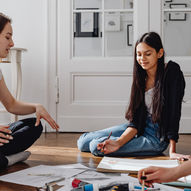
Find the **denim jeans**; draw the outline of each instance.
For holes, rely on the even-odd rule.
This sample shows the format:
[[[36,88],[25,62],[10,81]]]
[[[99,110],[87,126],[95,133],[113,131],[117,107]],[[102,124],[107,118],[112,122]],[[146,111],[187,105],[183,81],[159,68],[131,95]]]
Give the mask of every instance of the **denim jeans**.
[[[138,137],[136,136],[128,142],[125,144],[118,150],[110,154],[104,155],[104,153],[98,150],[97,149],[97,145],[107,139],[108,135],[112,130],[112,135],[109,139],[115,140],[119,138],[127,128],[128,124],[124,124],[92,132],[82,134],[78,140],[77,142],[78,148],[81,151],[86,152],[90,152],[94,155],[99,156],[154,156],[162,154],[163,151],[168,147],[168,143],[164,141],[160,140],[159,129],[158,124],[154,124],[152,121],[150,116],[148,116],[146,121],[146,125],[145,130],[143,135]]]
[[[8,160],[7,160],[6,156],[18,153],[23,151],[30,147],[40,136],[42,132],[43,128],[40,122],[39,126],[35,126],[36,118],[28,118],[26,119],[20,120],[14,123],[10,124],[10,125],[9,129],[13,132],[12,133],[13,140],[9,140],[9,143],[6,143],[2,146],[0,146],[0,169],[6,168],[8,164]]]

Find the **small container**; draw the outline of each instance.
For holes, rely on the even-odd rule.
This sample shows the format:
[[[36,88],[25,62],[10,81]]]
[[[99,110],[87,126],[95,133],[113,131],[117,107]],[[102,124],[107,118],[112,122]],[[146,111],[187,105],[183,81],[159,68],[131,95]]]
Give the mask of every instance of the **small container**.
[[[97,184],[86,184],[86,185],[75,188],[70,191],[99,191],[99,185]]]
[[[75,188],[86,185],[86,184],[90,184],[88,183],[75,178],[72,182],[72,187]]]

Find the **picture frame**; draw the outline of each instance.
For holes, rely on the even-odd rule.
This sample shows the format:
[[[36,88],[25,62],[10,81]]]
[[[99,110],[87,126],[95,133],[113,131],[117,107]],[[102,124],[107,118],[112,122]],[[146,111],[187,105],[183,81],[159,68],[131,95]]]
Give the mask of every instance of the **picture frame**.
[[[186,13],[184,12],[173,12],[169,13],[169,21],[186,21]],[[181,4],[173,3],[175,4],[170,4],[170,8],[172,9],[175,8],[173,9],[178,8],[186,8],[187,6],[187,4]]]
[[[169,21],[186,21],[186,13],[180,12],[177,12],[173,13],[169,13]]]
[[[128,24],[127,27],[127,46],[132,46],[133,42],[133,25],[132,24]]]
[[[105,31],[120,31],[120,13],[114,13],[113,12],[105,14]]]
[[[78,12],[77,11],[75,20],[76,26],[76,31],[74,33],[74,37],[99,37],[99,13],[95,12]],[[87,8],[90,9],[92,8]]]
[[[177,8],[186,8],[187,6],[187,4],[179,3],[173,3],[169,4],[170,9]]]

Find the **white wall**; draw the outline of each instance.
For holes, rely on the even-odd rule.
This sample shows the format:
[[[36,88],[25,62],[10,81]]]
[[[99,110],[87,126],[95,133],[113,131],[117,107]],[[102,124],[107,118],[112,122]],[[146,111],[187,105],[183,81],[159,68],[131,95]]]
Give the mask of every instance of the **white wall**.
[[[47,1],[45,0],[0,0],[0,11],[12,18],[13,36],[15,47],[26,48],[28,51],[22,54],[22,66],[23,78],[22,93],[21,97],[22,101],[37,102],[41,103],[47,107]],[[3,71],[4,66],[0,65]]]

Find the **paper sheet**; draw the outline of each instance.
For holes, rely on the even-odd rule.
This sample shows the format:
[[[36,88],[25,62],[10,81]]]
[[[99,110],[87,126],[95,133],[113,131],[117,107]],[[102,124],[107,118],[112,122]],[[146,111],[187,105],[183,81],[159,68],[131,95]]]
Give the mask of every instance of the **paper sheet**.
[[[77,174],[81,173],[86,170],[89,169],[85,166],[80,164],[72,164],[70,165],[57,165],[55,166],[41,165],[23,170],[12,173],[6,175],[0,176],[0,180],[19,184],[32,186],[37,187],[41,187],[45,185],[45,183],[51,182],[52,181],[57,180],[61,178],[68,178],[76,175]],[[60,182],[58,183],[60,184],[64,181]]]
[[[98,171],[108,171],[115,172],[113,171],[124,172],[137,172],[141,169],[145,168],[149,166],[154,166],[165,167],[169,167],[167,168],[178,166],[178,162],[175,160],[149,160],[131,159],[124,158],[108,157],[103,157],[103,158],[100,162],[97,168]]]
[[[188,175],[188,176],[180,178],[179,181],[181,181],[186,183],[190,183],[191,185],[191,175]]]

